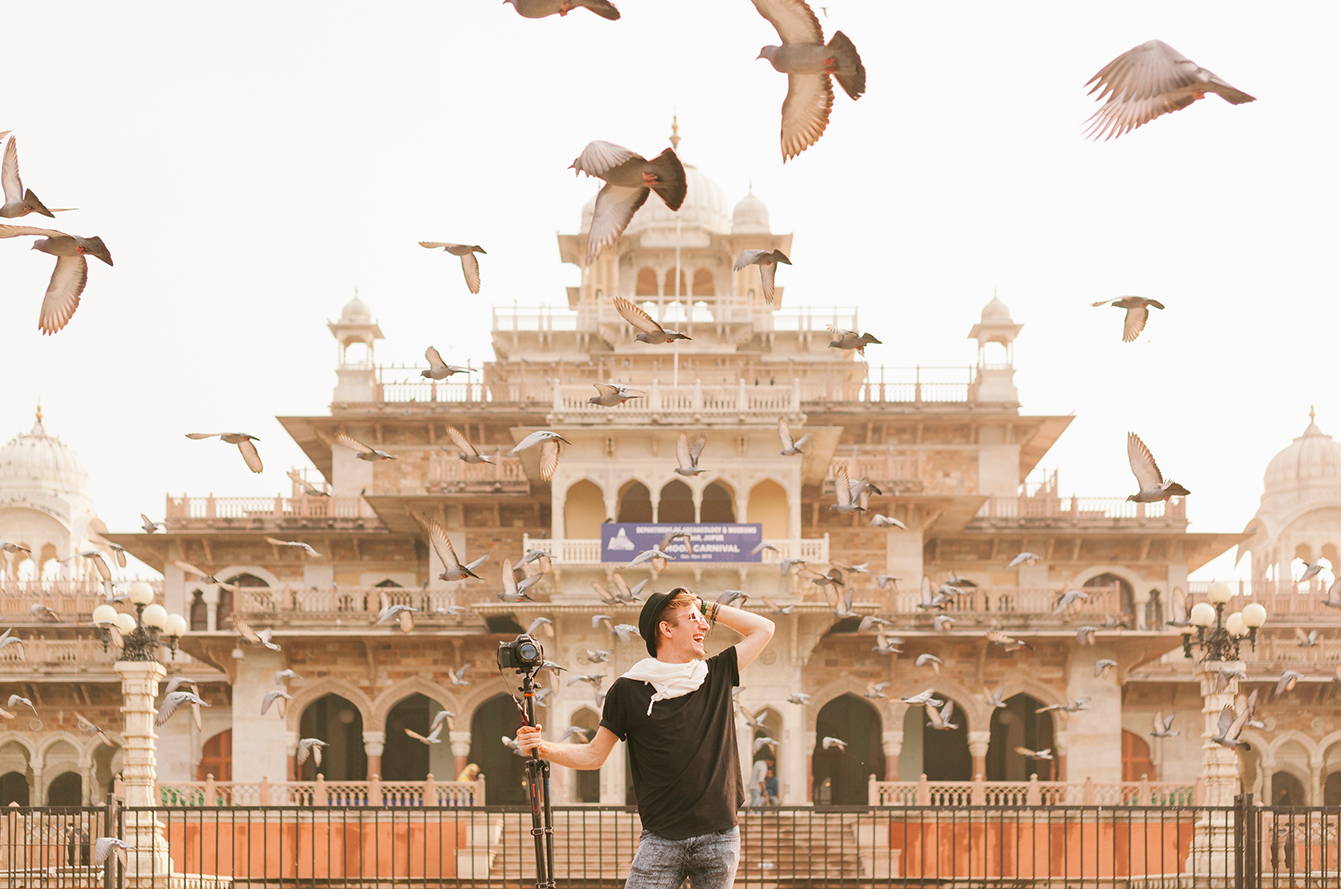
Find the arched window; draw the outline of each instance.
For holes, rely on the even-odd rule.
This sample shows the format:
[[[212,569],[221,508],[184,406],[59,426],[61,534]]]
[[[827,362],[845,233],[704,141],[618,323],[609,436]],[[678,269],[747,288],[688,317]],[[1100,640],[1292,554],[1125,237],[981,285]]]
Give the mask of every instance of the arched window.
[[[1095,588],[1111,588],[1116,586],[1119,590],[1121,612],[1129,618],[1135,616],[1135,609],[1134,592],[1131,584],[1124,579],[1112,573],[1103,573],[1085,581],[1083,585],[1086,589]]]
[[[635,296],[658,296],[657,277],[656,273],[651,267],[643,267],[638,270],[636,278],[635,289]]]
[[[762,524],[762,534],[765,539],[786,539],[789,535],[789,512],[786,492],[781,485],[771,480],[763,480],[750,489],[747,510],[747,522]]]
[[[477,764],[486,779],[486,805],[518,805],[527,802],[523,761],[500,742],[500,737],[513,737],[520,723],[518,709],[511,695],[499,694],[487,700],[476,709],[471,718],[471,745],[468,762]]]
[[[1037,712],[1043,705],[1038,699],[1026,694],[1017,694],[1005,700],[1006,707],[994,709],[990,722],[990,736],[987,757],[987,781],[1026,781],[1031,774],[1037,774],[1040,780],[1049,780],[1053,775],[1052,761],[1027,758],[1015,751],[1018,746],[1037,751],[1054,748],[1054,729],[1051,714]]]
[[[367,781],[367,760],[364,748],[362,717],[355,705],[343,697],[332,693],[318,699],[307,706],[300,719],[300,737],[315,737],[327,741],[320,768],[316,767],[313,758],[309,758],[300,768],[300,780],[313,780],[319,771],[328,781]]]
[[[948,724],[955,727],[950,729],[936,729],[927,714],[928,707],[909,707],[905,719],[905,740],[909,734],[909,729],[921,736],[922,760],[918,774],[925,774],[931,781],[956,781],[972,779],[972,758],[967,739],[968,730],[967,716],[957,701],[954,705]],[[943,695],[937,695],[942,700],[951,700]],[[901,771],[904,765],[902,755],[900,759]]]
[[[1122,781],[1138,781],[1144,779],[1155,781],[1157,777],[1149,745],[1143,737],[1127,730],[1123,730],[1121,735],[1122,745]]]
[[[700,509],[700,521],[707,523],[735,523],[735,513],[734,496],[729,487],[723,483],[714,481],[704,489]]]
[[[203,781],[212,776],[217,781],[227,782],[232,780],[231,758],[232,760],[231,729],[227,729],[217,733],[209,738],[202,747],[201,756],[196,769],[196,780]]]
[[[208,621],[208,605],[204,599],[203,590],[195,589],[192,594],[189,609],[190,631],[205,631],[209,630]]]
[[[13,802],[21,806],[29,806],[29,786],[25,774],[17,771],[10,771],[0,776],[0,805],[6,806]]]
[[[49,784],[47,790],[47,806],[79,806],[83,804],[82,793],[82,778],[78,772],[68,771],[56,776]]]
[[[650,523],[652,519],[652,508],[649,489],[639,481],[630,481],[621,488],[619,495],[617,521],[621,523]]]
[[[694,270],[692,295],[696,297],[701,296],[711,296],[715,295],[715,282],[713,274],[711,270],[706,268],[698,268]]]
[[[422,781],[431,773],[446,780],[453,770],[451,751],[446,737],[448,729],[444,728],[442,734],[443,743],[426,745],[405,734],[407,728],[426,736],[433,719],[442,708],[437,702],[420,693],[415,693],[398,702],[388,713],[385,726],[385,743],[382,761],[382,779],[387,780]]]
[[[870,704],[853,694],[844,694],[826,703],[816,718],[816,744],[812,756],[813,800],[816,805],[863,805],[868,799],[868,775],[875,774],[878,780],[884,776],[884,757],[881,739],[881,717]],[[846,741],[846,749],[824,749],[823,740],[827,736]]]
[[[600,527],[606,517],[604,499],[601,489],[590,480],[582,480],[570,487],[565,495],[564,510],[565,536],[570,539],[592,539],[601,537]]]
[[[695,522],[693,498],[691,490],[687,484],[677,479],[669,482],[661,489],[657,520],[661,523],[691,523]]]
[[[663,295],[668,297],[683,296],[687,296],[690,292],[687,285],[687,279],[683,268],[680,272],[680,285],[678,291],[676,287],[676,278],[674,269],[668,269],[665,273],[664,278]]]
[[[1302,806],[1307,804],[1307,796],[1302,782],[1293,774],[1284,770],[1273,773],[1271,777],[1271,804],[1279,806]]]
[[[391,579],[387,578],[380,581],[373,585],[377,588],[388,589],[399,589],[403,588],[403,585]]]
[[[1324,785],[1323,804],[1329,807],[1341,806],[1341,772],[1332,772],[1326,776]]]

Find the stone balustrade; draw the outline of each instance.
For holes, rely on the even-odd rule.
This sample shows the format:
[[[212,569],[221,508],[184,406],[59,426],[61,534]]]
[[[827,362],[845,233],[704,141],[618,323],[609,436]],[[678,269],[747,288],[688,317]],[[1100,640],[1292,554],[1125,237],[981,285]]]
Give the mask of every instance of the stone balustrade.
[[[1061,615],[1056,610],[1065,591],[1060,588],[994,586],[979,587],[949,598],[943,609],[929,610],[918,608],[922,601],[920,587],[899,588],[894,597],[896,612],[902,614],[923,614],[929,622],[934,614],[944,613],[964,622],[1017,625],[1022,622],[1035,623],[1053,623],[1070,627],[1087,623],[1097,624],[1122,613],[1121,593],[1118,586],[1100,586],[1083,588],[1089,599],[1075,602]]]
[[[0,675],[7,676],[13,681],[27,677],[55,675],[76,675],[94,670],[110,670],[118,652],[110,647],[104,652],[102,643],[94,639],[24,639],[22,657],[17,646],[10,645],[0,651]]]
[[[801,389],[799,381],[784,385],[746,385],[744,381],[728,386],[706,384],[696,381],[677,385],[654,382],[649,385],[634,387],[647,394],[615,407],[605,407],[588,402],[596,391],[589,385],[554,385],[552,414],[560,421],[644,424],[651,422],[675,423],[689,419],[710,421],[716,419],[736,424],[752,422],[773,426],[780,415],[796,415],[801,409]]]
[[[307,496],[291,497],[218,497],[211,495],[200,497],[170,495],[166,498],[165,521],[170,530],[192,527],[215,529],[245,527],[264,528],[286,526],[313,527],[340,527],[355,526],[376,520],[376,514],[363,498]]]
[[[1030,496],[988,498],[975,517],[975,522],[991,526],[1086,527],[1106,527],[1132,525],[1183,528],[1187,523],[1185,498],[1155,503],[1137,503],[1119,497],[1101,498],[1037,494]]]
[[[1095,782],[1088,778],[1081,782],[1039,781],[1036,775],[1025,781],[929,781],[924,774],[916,781],[878,781],[872,775],[868,782],[868,804],[874,806],[913,806],[936,807],[993,806],[1006,807],[1080,805],[1113,806],[1184,806],[1200,804],[1200,792],[1197,784],[1146,781]]]
[[[204,781],[184,782],[158,782],[156,795],[159,805],[191,807],[226,806],[292,806],[345,807],[381,806],[400,807],[435,807],[482,806],[485,800],[485,777],[472,782],[436,781],[430,773],[425,781],[383,781],[376,776],[366,781],[328,781],[321,774],[313,781],[272,782],[264,778],[258,782],[215,781],[209,774]]]
[[[709,562],[672,561],[668,563],[667,571],[682,567],[706,568],[723,565],[774,564],[786,559],[798,559],[815,563],[827,563],[829,559],[829,541],[827,535],[821,538],[765,540],[765,544],[774,549],[764,549],[760,554],[760,563],[747,562],[731,563],[719,561]],[[543,539],[526,536],[523,542],[523,551],[537,549],[547,552],[562,565],[617,565],[621,563],[603,563],[601,557],[601,539]]]

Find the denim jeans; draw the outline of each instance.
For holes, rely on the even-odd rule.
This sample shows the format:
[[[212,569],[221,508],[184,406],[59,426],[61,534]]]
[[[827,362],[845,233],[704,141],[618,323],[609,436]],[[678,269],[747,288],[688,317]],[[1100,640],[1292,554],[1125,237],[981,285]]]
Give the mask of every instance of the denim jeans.
[[[690,877],[692,889],[730,889],[734,880],[739,858],[740,840],[738,827],[677,840],[664,838],[644,829],[624,889],[677,889],[685,877]]]

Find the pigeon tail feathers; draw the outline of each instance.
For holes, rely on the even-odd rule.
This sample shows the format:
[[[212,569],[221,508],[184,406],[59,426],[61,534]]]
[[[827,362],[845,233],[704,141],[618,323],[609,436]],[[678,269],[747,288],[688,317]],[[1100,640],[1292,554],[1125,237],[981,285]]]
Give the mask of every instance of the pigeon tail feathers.
[[[683,203],[687,194],[687,182],[683,165],[673,149],[667,148],[659,155],[648,162],[647,166],[656,176],[659,181],[653,188],[671,211],[678,211]]]
[[[857,100],[864,94],[866,87],[866,71],[854,44],[842,31],[836,31],[826,46],[833,55],[836,66],[833,76],[851,99]]]

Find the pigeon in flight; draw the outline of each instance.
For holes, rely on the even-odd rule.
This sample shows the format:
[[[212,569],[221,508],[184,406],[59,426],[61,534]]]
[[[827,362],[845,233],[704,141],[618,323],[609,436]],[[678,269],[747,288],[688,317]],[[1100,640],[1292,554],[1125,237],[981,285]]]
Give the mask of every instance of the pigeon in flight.
[[[1231,668],[1221,667],[1216,672],[1216,683],[1215,688],[1217,693],[1223,692],[1229,685],[1232,680],[1237,679],[1243,681],[1247,679],[1247,673],[1245,668]]]
[[[1039,555],[1029,552],[1022,552],[1013,557],[1007,568],[1015,568],[1022,565],[1036,565],[1040,559]]]
[[[1028,759],[1043,760],[1053,760],[1052,749],[1035,750],[1022,746],[1018,746],[1014,748],[1014,752]]]
[[[901,637],[887,637],[882,630],[877,635],[877,640],[872,650],[881,654],[890,654],[897,655],[902,653],[901,645],[905,642]]]
[[[306,480],[297,469],[292,469],[287,472],[287,477],[301,490],[304,495],[311,497],[330,497],[329,492],[321,489]]]
[[[839,738],[826,736],[822,740],[822,749],[826,750],[835,749],[842,751],[846,751],[847,747],[847,742]]]
[[[0,225],[0,238],[37,236],[31,248],[56,257],[56,262],[39,313],[38,327],[42,334],[55,334],[65,327],[77,309],[88,278],[87,256],[94,256],[109,265],[113,265],[110,253],[100,237],[81,237],[54,230],[25,226]]]
[[[1129,432],[1127,448],[1130,467],[1139,485],[1138,493],[1127,497],[1127,501],[1142,502],[1154,502],[1166,500],[1173,496],[1186,496],[1190,494],[1188,490],[1173,480],[1164,478],[1147,446],[1134,432]]]
[[[110,855],[115,857],[123,873],[127,870],[128,862],[128,844],[123,840],[116,837],[98,837],[94,843],[92,861],[95,866],[102,867],[106,865]]]
[[[593,387],[597,390],[597,395],[589,398],[588,403],[606,407],[613,407],[621,405],[631,399],[646,397],[646,392],[618,384],[608,383],[592,383]]]
[[[1297,627],[1295,630],[1296,639],[1298,640],[1298,647],[1307,648],[1316,647],[1319,643],[1319,630],[1315,628],[1308,631]]]
[[[998,690],[989,692],[987,698],[987,704],[992,710],[999,709],[1005,709],[1007,706],[1002,696],[1002,692]]]
[[[1003,631],[998,629],[994,629],[985,634],[985,639],[990,643],[1000,645],[1008,651],[1014,651],[1020,649],[1028,649],[1032,647],[1030,644],[1022,640],[1011,636]]]
[[[832,76],[853,100],[859,99],[865,91],[866,73],[858,52],[848,37],[838,30],[826,45],[821,25],[806,0],[753,0],[758,11],[777,31],[783,45],[762,46],[757,59],[767,59],[775,70],[788,76],[788,92],[782,108],[781,147],[784,162],[796,156],[819,140],[827,126],[833,103]]]
[[[811,699],[811,695],[806,693],[793,693],[788,696],[787,701],[788,703],[805,705],[809,703]]]
[[[13,553],[22,552],[31,555],[31,548],[25,544],[0,541],[0,550],[9,553]]]
[[[23,640],[12,634],[12,628],[7,628],[0,636],[0,651],[15,645],[19,660],[26,660],[26,649],[25,651]]]
[[[446,379],[456,373],[474,373],[473,369],[467,366],[451,365],[446,363],[437,349],[430,345],[425,352],[425,358],[429,364],[429,368],[421,371],[421,377],[434,380]]]
[[[950,722],[954,711],[954,702],[947,699],[941,707],[928,706],[924,708],[927,715],[930,728],[940,731],[956,730],[959,726]]]
[[[780,417],[777,425],[778,433],[782,448],[780,455],[785,456],[803,455],[802,446],[808,441],[809,433],[802,435],[799,439],[793,440],[786,420]]]
[[[835,338],[827,345],[831,348],[842,350],[855,350],[864,355],[864,348],[870,344],[883,344],[880,340],[869,333],[860,333],[856,331],[840,329],[831,326],[826,327]]]
[[[174,715],[182,704],[188,703],[195,707],[209,707],[208,703],[192,692],[188,691],[174,691],[165,695],[156,716],[155,722],[156,726],[161,726]]]
[[[1305,560],[1299,559],[1305,562],[1305,568],[1297,583],[1303,583],[1309,581],[1319,574],[1325,567],[1321,562],[1309,563]]]
[[[1187,600],[1186,594],[1181,587],[1175,587],[1172,592],[1170,602],[1170,614],[1166,624],[1175,627],[1185,627],[1189,625]]]
[[[234,620],[234,628],[242,639],[253,644],[260,645],[272,651],[280,651],[280,646],[272,641],[273,629],[255,631],[246,622],[239,620]]]
[[[261,459],[254,442],[259,441],[257,437],[245,433],[228,432],[224,433],[187,433],[186,438],[194,440],[201,440],[216,437],[220,438],[223,442],[237,446],[247,467],[254,473],[262,473],[263,467]]]
[[[1121,54],[1106,65],[1087,82],[1090,94],[1103,104],[1087,122],[1086,137],[1106,141],[1120,136],[1164,114],[1183,109],[1210,92],[1235,105],[1255,101],[1254,97],[1237,89],[1159,40],[1149,40]]]
[[[645,310],[623,297],[615,296],[612,303],[622,318],[639,331],[635,336],[635,340],[652,345],[669,343],[675,340],[689,340],[693,338],[682,332],[664,328],[649,315]]]
[[[222,581],[212,574],[204,571],[187,562],[179,560],[174,560],[172,564],[181,570],[186,574],[199,578],[206,583],[217,585],[224,589],[235,591],[239,588],[234,585],[229,584]]]
[[[1108,305],[1125,309],[1123,333],[1123,342],[1133,342],[1143,330],[1147,322],[1150,306],[1162,310],[1166,307],[1157,300],[1135,296],[1124,296],[1118,298],[1093,302],[1092,306],[1096,307]]]
[[[55,623],[60,623],[61,619],[57,613],[48,606],[40,602],[36,602],[31,605],[29,610],[31,615],[37,620]]]
[[[599,650],[585,649],[586,660],[591,663],[604,663],[608,661],[611,653],[609,650],[597,649]]]
[[[881,574],[876,576],[876,583],[878,588],[882,590],[888,589],[892,587],[897,591],[897,584],[900,578],[890,575]]]
[[[560,454],[560,443],[572,446],[570,442],[558,433],[547,430],[537,430],[524,437],[508,454],[514,456],[525,450],[537,445],[541,448],[540,452],[539,467],[540,476],[543,481],[549,481],[557,467]]]
[[[542,631],[547,635],[552,638],[554,637],[554,631],[553,622],[549,617],[539,616],[532,620],[525,630],[525,634],[533,636]]]
[[[368,445],[356,439],[344,432],[338,432],[335,436],[335,443],[354,451],[357,458],[366,462],[374,462],[397,459],[394,455]]]
[[[470,566],[462,564],[446,530],[435,520],[424,521],[421,517],[420,521],[427,532],[432,548],[444,566],[444,571],[439,575],[440,579],[449,582],[465,580],[467,577],[480,580]]]
[[[1302,673],[1289,669],[1285,669],[1281,674],[1274,688],[1272,697],[1274,699],[1293,690],[1302,677]]]
[[[886,696],[885,691],[891,683],[887,681],[868,683],[864,696],[871,699],[884,700]]]
[[[74,713],[76,726],[85,734],[97,737],[103,746],[116,746],[107,734],[95,724],[81,714]]]
[[[1235,702],[1239,706],[1227,705],[1222,709],[1217,721],[1217,731],[1210,739],[1215,743],[1233,749],[1247,749],[1249,745],[1240,738],[1242,731],[1252,720],[1256,705],[1258,693],[1255,689],[1247,698]]]
[[[918,656],[915,661],[915,665],[919,667],[930,666],[935,673],[939,674],[943,660],[934,654],[928,653],[923,653]]]
[[[296,548],[300,550],[306,555],[312,557],[320,557],[321,554],[310,545],[304,542],[283,540],[271,537],[265,537],[266,542],[275,546]]]
[[[0,167],[0,182],[3,186],[4,201],[0,208],[0,218],[18,218],[33,212],[54,219],[54,212],[64,212],[60,209],[49,210],[33,192],[22,185],[18,166],[16,137],[11,137],[6,147]]]
[[[504,4],[511,4],[519,15],[526,18],[536,19],[554,15],[566,16],[572,9],[584,8],[608,20],[618,20],[621,14],[610,0],[503,0]]]
[[[733,271],[739,271],[750,265],[758,265],[760,273],[762,293],[766,301],[770,305],[774,303],[775,287],[775,276],[778,263],[791,264],[789,258],[780,250],[745,249],[736,260],[733,267]]]
[[[939,706],[939,699],[935,698],[935,693],[933,689],[928,688],[912,696],[904,697],[900,699],[903,703],[914,706],[931,704]]]
[[[486,254],[485,250],[480,245],[469,245],[441,242],[420,241],[418,245],[430,249],[441,249],[450,254],[460,258],[463,273],[467,287],[472,294],[479,294],[481,285],[479,264],[475,254]]]
[[[457,427],[449,425],[446,431],[453,444],[459,451],[458,458],[463,462],[470,464],[488,463],[493,464],[496,458],[481,455],[475,447]]]
[[[294,670],[287,668],[274,673],[273,682],[278,685],[293,680],[301,678]]]
[[[1150,734],[1154,737],[1158,738],[1162,738],[1178,736],[1180,732],[1172,728],[1176,714],[1170,714],[1166,717],[1162,712],[1156,712],[1154,717],[1153,728]]]
[[[590,225],[586,263],[591,266],[601,251],[615,242],[654,189],[671,211],[679,211],[688,192],[684,168],[674,150],[669,147],[650,161],[624,147],[605,141],[590,142],[569,168],[604,180],[606,184],[598,192]]]
[[[1327,590],[1326,597],[1322,604],[1327,607],[1336,608],[1341,608],[1341,576],[1338,576],[1332,583]]]
[[[753,752],[757,753],[765,747],[776,750],[778,743],[776,739],[763,735],[756,738],[753,743]]]
[[[472,683],[464,678],[466,671],[472,666],[468,661],[459,668],[455,670],[448,670],[448,676],[449,684],[456,687],[463,687],[468,686]]]
[[[327,742],[314,738],[304,738],[299,741],[295,756],[295,764],[300,765],[305,763],[309,756],[313,759],[314,767],[320,768],[323,750],[327,746]]]
[[[402,632],[410,632],[414,626],[414,614],[418,610],[408,604],[385,604],[380,613],[374,625],[385,625],[395,621]]]
[[[430,730],[427,735],[420,734],[407,727],[403,729],[404,733],[409,737],[418,741],[423,744],[428,745],[436,744],[442,741],[441,735],[443,730],[442,724],[435,724]]]
[[[906,529],[906,525],[898,519],[880,514],[873,514],[870,524],[874,527],[879,528],[891,528]]]
[[[520,582],[508,559],[502,559],[500,576],[502,588],[497,597],[503,602],[533,601],[526,593],[529,588],[539,582],[543,575],[534,575],[526,577]]]
[[[275,705],[277,711],[277,715],[282,718],[286,715],[288,704],[292,701],[292,696],[283,689],[275,689],[267,692],[263,697],[260,711],[261,715],[265,715],[271,706]]]
[[[1058,604],[1054,610],[1054,615],[1062,615],[1072,608],[1075,603],[1088,601],[1090,597],[1088,592],[1081,590],[1071,590],[1064,593],[1061,597]]]
[[[1117,661],[1112,659],[1099,659],[1094,666],[1094,674],[1096,678],[1105,678],[1117,667]]]
[[[956,619],[948,615],[942,614],[933,616],[932,621],[933,629],[939,633],[948,633],[952,631]]]
[[[639,553],[628,563],[631,567],[650,561],[654,573],[660,573],[665,567],[668,561],[675,560],[673,555],[656,547]]]
[[[859,498],[854,498],[846,464],[838,463],[833,468],[835,503],[830,505],[828,509],[841,513],[850,513],[859,512],[865,509]]]
[[[681,432],[677,440],[676,451],[676,459],[677,465],[674,472],[679,475],[692,478],[708,470],[699,467],[699,460],[706,443],[706,438],[702,435],[697,436],[691,445],[686,432]]]
[[[1076,628],[1076,640],[1078,645],[1085,646],[1092,646],[1096,644],[1095,636],[1098,628],[1089,624]]]

